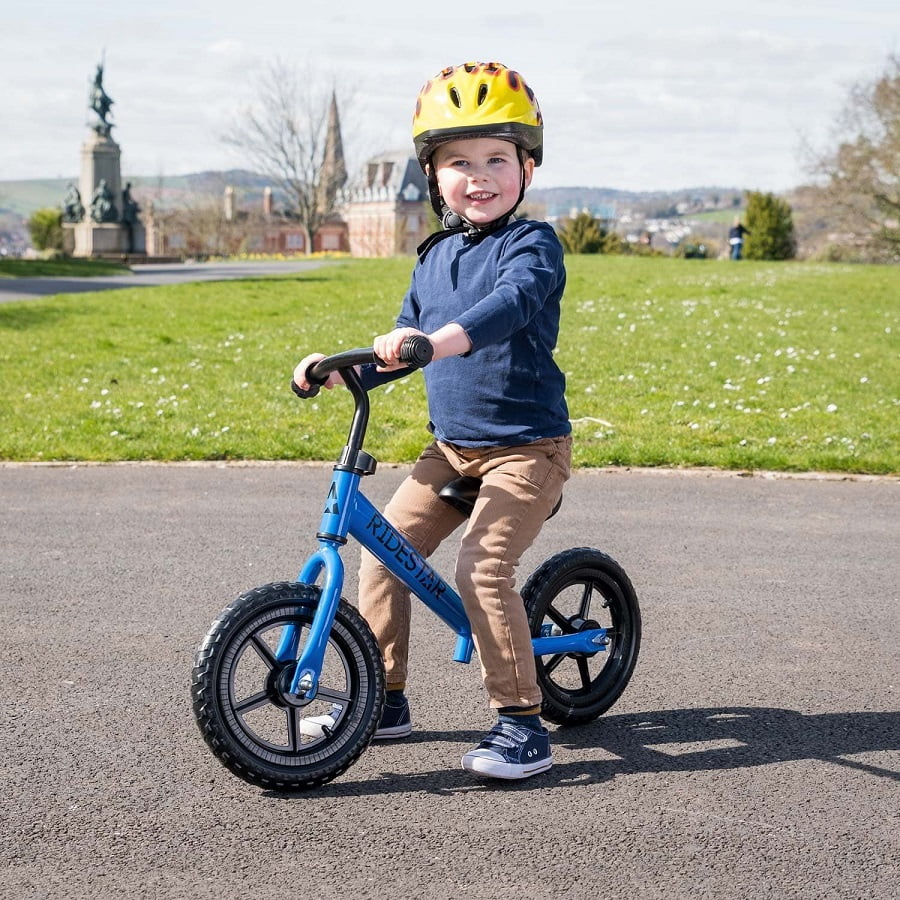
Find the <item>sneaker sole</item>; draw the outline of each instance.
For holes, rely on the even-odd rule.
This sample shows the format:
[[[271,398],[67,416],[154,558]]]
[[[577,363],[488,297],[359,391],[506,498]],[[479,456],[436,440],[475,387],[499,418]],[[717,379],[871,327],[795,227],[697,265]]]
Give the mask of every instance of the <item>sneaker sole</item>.
[[[463,769],[477,775],[506,780],[521,780],[549,770],[553,764],[552,756],[529,765],[518,765],[491,759],[466,755],[462,759],[462,765]]]
[[[323,725],[333,729],[336,723],[332,717],[325,715],[300,719],[300,730],[301,734],[308,737],[319,738],[324,736]],[[373,740],[390,740],[408,737],[412,732],[412,726],[411,721],[403,724],[389,728],[378,729],[373,736]]]
[[[412,724],[410,722],[389,728],[378,729],[373,736],[373,740],[388,740],[404,738],[409,736],[412,732]]]

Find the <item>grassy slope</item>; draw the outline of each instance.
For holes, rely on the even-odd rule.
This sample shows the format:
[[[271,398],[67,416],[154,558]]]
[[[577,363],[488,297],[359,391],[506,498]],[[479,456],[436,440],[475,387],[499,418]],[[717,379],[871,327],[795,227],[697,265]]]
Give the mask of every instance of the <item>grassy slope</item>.
[[[900,394],[896,344],[900,271],[892,268],[587,257],[568,260],[569,278],[558,357],[569,378],[568,394],[579,465],[710,465],[732,468],[898,473],[897,407]],[[350,412],[349,397],[339,390],[302,404],[287,389],[292,366],[308,350],[332,351],[367,343],[392,323],[412,264],[410,260],[357,260],[285,278],[98,293],[0,305],[0,459],[334,459],[344,440]],[[411,460],[427,438],[422,377],[415,375],[374,394],[369,449],[381,460]]]

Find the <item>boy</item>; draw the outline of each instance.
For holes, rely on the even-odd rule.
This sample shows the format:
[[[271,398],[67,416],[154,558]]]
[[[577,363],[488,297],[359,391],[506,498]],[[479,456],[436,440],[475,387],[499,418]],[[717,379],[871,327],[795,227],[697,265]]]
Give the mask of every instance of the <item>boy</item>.
[[[373,348],[385,367],[361,373],[367,387],[397,376],[400,345],[409,334],[425,334],[434,346],[434,361],[424,371],[434,443],[427,447],[384,511],[386,515],[426,558],[463,522],[463,515],[437,497],[442,487],[462,474],[482,479],[481,489],[461,542],[454,579],[471,622],[486,690],[499,719],[485,739],[462,758],[463,769],[489,777],[521,780],[551,767],[549,734],[538,718],[541,700],[525,607],[515,588],[515,568],[560,497],[570,472],[571,430],[564,396],[565,380],[553,357],[565,279],[562,248],[552,228],[544,223],[511,219],[542,158],[542,117],[534,95],[519,74],[498,63],[469,63],[445,69],[423,87],[417,100],[413,131],[417,156],[427,176],[432,204],[445,227],[424,242],[394,330],[373,340]],[[411,733],[412,725],[405,693],[410,622],[409,593],[373,557],[364,551],[359,580],[359,608],[373,629],[385,661],[387,700],[376,738],[400,738]],[[313,353],[296,366],[294,380],[308,390],[307,368],[322,355]],[[307,718],[305,728],[320,729],[322,722]],[[327,388],[340,380],[332,374]]]

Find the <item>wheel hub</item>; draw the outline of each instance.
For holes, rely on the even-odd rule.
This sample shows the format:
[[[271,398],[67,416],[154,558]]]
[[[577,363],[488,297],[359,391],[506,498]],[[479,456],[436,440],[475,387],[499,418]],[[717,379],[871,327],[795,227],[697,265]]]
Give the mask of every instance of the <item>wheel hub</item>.
[[[602,627],[597,621],[589,619],[585,619],[578,616],[573,616],[568,620],[568,624],[574,634],[587,631],[600,629]],[[574,652],[568,654],[569,658],[574,659],[581,659],[593,657],[594,653]]]
[[[268,676],[266,688],[273,704],[281,708],[303,708],[311,702],[311,698],[302,698],[295,694],[291,693],[291,688],[296,671],[297,661],[292,661],[281,668],[273,671]]]

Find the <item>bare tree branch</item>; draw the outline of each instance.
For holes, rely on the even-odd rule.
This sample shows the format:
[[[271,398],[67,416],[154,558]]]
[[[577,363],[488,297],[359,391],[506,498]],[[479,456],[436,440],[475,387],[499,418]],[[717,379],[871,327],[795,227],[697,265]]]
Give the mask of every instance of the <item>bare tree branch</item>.
[[[288,200],[288,213],[296,218],[305,231],[307,252],[311,250],[314,236],[325,220],[334,210],[337,194],[333,164],[326,159],[329,113],[333,97],[338,97],[336,88],[325,90],[320,79],[309,73],[302,75],[295,67],[277,59],[268,65],[254,87],[254,102],[244,109],[230,132],[223,136],[224,142],[239,151],[254,170],[270,177]],[[346,170],[341,159],[342,179],[338,189],[346,178]]]
[[[851,89],[846,107],[837,122],[842,137],[837,148],[814,159],[810,168],[811,173],[819,177],[818,198],[837,230],[843,231],[844,240],[857,248],[859,258],[884,262],[900,262],[900,57],[890,56],[885,73],[875,83],[859,83]]]

